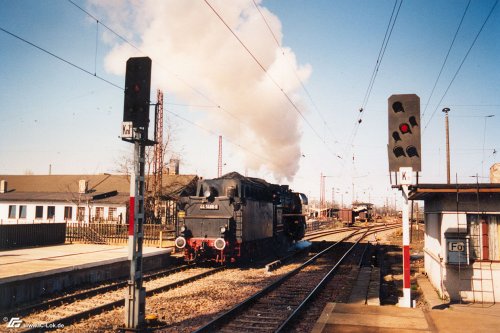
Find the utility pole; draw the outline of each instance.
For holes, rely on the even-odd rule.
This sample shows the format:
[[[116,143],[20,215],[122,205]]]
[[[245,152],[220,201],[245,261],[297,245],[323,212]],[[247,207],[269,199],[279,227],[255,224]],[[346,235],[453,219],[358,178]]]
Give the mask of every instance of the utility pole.
[[[321,171],[320,178],[320,191],[319,210],[319,217],[321,217],[322,211],[324,205],[325,197],[325,180],[322,172]]]
[[[488,116],[484,116],[484,122],[483,139],[482,158],[481,169],[482,173],[481,177],[484,181],[484,169],[485,151],[485,147],[486,131],[486,127],[487,119],[496,116],[494,115],[486,115]]]
[[[447,184],[450,184],[450,155],[449,136],[449,122],[448,113],[450,110],[450,108],[446,108],[448,107],[441,109],[443,110],[441,111],[445,113],[445,118],[446,138],[446,145],[447,163]]]

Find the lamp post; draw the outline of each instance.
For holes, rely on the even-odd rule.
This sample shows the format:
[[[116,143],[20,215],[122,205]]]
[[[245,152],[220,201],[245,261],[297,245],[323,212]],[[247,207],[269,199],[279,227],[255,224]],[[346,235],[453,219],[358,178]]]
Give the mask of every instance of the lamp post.
[[[481,165],[482,177],[484,180],[484,169],[485,151],[485,147],[486,129],[487,119],[495,116],[493,115],[486,115],[488,116],[484,116],[484,123],[483,138],[482,161]]]
[[[447,184],[450,184],[450,155],[449,136],[449,126],[448,113],[450,110],[450,108],[446,108],[448,107],[444,108],[442,110],[445,114],[445,118],[446,138],[446,145],[447,163]]]

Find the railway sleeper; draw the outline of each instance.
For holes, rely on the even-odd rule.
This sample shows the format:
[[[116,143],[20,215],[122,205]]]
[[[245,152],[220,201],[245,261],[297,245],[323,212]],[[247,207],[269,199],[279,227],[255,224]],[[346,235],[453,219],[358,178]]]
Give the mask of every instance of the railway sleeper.
[[[264,323],[267,324],[276,324],[280,323],[283,319],[274,318],[254,317],[244,316],[236,319],[235,322],[240,323],[256,324],[259,325]]]
[[[229,324],[224,326],[219,332],[232,332],[230,333],[239,332],[249,332],[264,331],[266,332],[275,330],[277,328],[276,325],[263,325],[260,323],[257,325],[250,326],[246,325],[239,325],[236,323],[231,323]]]

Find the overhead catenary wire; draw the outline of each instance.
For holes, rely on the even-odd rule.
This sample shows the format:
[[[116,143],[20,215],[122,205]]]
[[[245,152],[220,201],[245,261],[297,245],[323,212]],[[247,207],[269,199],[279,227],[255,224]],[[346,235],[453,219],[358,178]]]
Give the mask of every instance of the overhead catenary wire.
[[[471,51],[488,21],[496,7],[499,1],[497,0],[493,5],[484,21],[471,44],[468,50],[464,56],[454,75],[451,80],[441,98],[430,117],[423,129],[423,133],[425,131],[432,120],[435,114],[448,92],[455,80],[462,67]]]
[[[212,11],[226,27],[239,43],[256,63],[259,67],[276,87],[278,88],[292,107],[300,116],[314,133],[326,147],[327,149],[333,156],[338,157],[338,155],[327,145],[325,143],[321,136],[314,127],[307,119],[290,97],[285,91],[278,83],[269,73],[263,65],[246,45],[238,36],[225,20],[222,17],[216,9],[210,4],[208,0],[203,0]]]
[[[1,27],[0,26],[0,30],[13,37],[65,63],[83,72],[101,80],[107,83],[112,86],[124,91],[124,88],[88,70],[68,60],[63,58],[48,50],[31,42],[26,39],[19,36]],[[230,143],[264,160],[266,160],[274,164],[276,164],[269,159],[250,150],[237,143],[232,142]],[[104,24],[99,23],[104,27],[113,33],[125,42],[130,45],[143,54],[143,52],[129,41],[118,34]],[[216,103],[214,103],[216,108],[224,111],[233,117],[237,119],[240,123],[245,124],[235,116],[226,110]],[[88,15],[96,20],[97,22],[101,22],[92,15],[80,7],[70,0],[67,0],[71,3],[80,9]],[[212,102],[210,99],[198,90],[191,86],[186,82],[185,83],[190,87],[208,100]],[[186,119],[174,114],[175,115],[187,121]],[[177,79],[182,80],[178,76]],[[97,49],[95,52],[97,53]]]
[[[151,59],[155,62],[154,63],[174,77],[185,85],[197,94],[205,99],[209,102],[213,104],[213,107],[223,112],[245,126],[250,127],[248,123],[242,120],[231,112],[212,99],[200,90],[195,87],[179,76],[178,74],[174,73],[161,63],[155,59]],[[134,44],[127,39],[116,32],[96,17],[71,0],[67,0],[70,3],[108,30],[125,43],[129,45],[141,54],[146,56],[146,53]],[[196,105],[189,105],[196,108]]]
[[[311,95],[302,80],[299,76],[297,72],[292,66],[289,60],[288,63],[292,69],[294,74],[310,101],[316,111],[319,115],[325,126],[328,130],[332,136],[334,140],[338,142],[338,140],[332,129],[330,127],[324,117],[322,112],[320,111]],[[276,36],[259,7],[255,1],[256,0],[252,0],[255,7],[259,13],[263,20],[268,30],[272,36],[278,48],[280,49],[283,56],[287,61],[289,59],[285,57],[285,53],[282,46],[279,42]],[[341,158],[340,156],[337,157]]]
[[[187,123],[204,131],[215,137],[219,137],[220,134],[195,122],[184,117],[172,111],[173,110],[164,109],[165,111]],[[224,137],[224,140],[233,145],[255,156],[262,160],[269,162],[274,165],[276,165],[276,162],[267,157],[260,154],[247,148],[227,137]],[[280,164],[278,167],[282,167]]]
[[[397,6],[399,0],[395,0],[394,5],[392,9],[391,15],[389,19],[381,46],[375,64],[364,98],[362,102],[359,114],[349,137],[348,144],[345,151],[344,156],[347,156],[349,149],[353,146],[357,133],[358,129],[362,122],[363,115],[367,105],[381,65],[390,39],[396,23],[403,1],[404,0],[399,1],[399,6]]]
[[[249,126],[248,124],[244,122],[240,119],[207,96],[202,92],[181,78],[176,74],[171,72],[164,66],[158,62],[159,61],[154,60],[155,63],[171,74],[191,89],[210,102],[214,104],[214,107],[224,112],[232,117],[240,123],[244,125]],[[126,43],[142,54],[146,54],[142,50],[122,36],[106,25],[100,20],[90,13],[75,3],[71,0],[67,0],[72,4],[97,22],[97,24],[100,24],[115,35],[124,42]],[[273,161],[246,148],[239,144],[230,141],[226,138],[227,141],[236,146],[264,160],[266,160],[274,164],[276,164]],[[170,112],[172,114],[177,117],[186,121],[191,124],[209,132],[214,135],[220,135],[216,133],[208,130],[199,125],[192,122],[174,113]],[[297,108],[293,103],[286,93],[285,94],[282,88],[281,90],[287,97],[290,102]],[[249,51],[248,48],[244,47]]]
[[[433,95],[444,68],[447,62],[449,56],[454,44],[459,31],[461,27],[471,2],[471,0],[469,0],[465,9],[462,15],[462,17],[457,28],[454,36],[451,43],[439,72],[427,101],[426,105],[422,113],[421,118],[423,119],[424,117],[430,101]]]
[[[81,71],[99,79],[119,89],[124,90],[124,88],[86,69],[68,60],[63,58],[48,50],[25,39],[1,27],[0,26],[0,30],[9,35],[35,48],[61,61]]]
[[[398,16],[401,7],[403,2],[403,0],[399,3],[399,6],[396,13],[395,12],[398,0],[396,0],[393,7],[392,11],[386,30],[378,56],[366,91],[361,107],[362,109],[366,108],[369,99],[381,64],[390,38]]]

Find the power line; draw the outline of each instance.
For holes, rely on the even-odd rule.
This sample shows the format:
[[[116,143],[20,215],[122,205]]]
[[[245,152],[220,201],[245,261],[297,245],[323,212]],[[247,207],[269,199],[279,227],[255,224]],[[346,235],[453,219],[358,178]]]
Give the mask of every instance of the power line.
[[[155,60],[155,64],[159,65],[162,68],[188,87],[199,95],[215,105],[219,109],[227,114],[232,117],[239,122],[247,126],[247,124],[230,112],[214,101],[198,89],[193,86],[183,79],[177,74],[170,71],[167,67]],[[71,0],[67,0],[69,2],[87,15],[94,20],[95,20],[98,25],[100,24],[117,37],[130,46],[145,56],[147,54],[131,42],[122,36],[106,25],[100,20],[77,4]]]
[[[235,119],[240,123],[245,125],[249,127],[250,126],[230,112],[226,110],[199,90],[194,87],[181,78],[176,74],[171,72],[167,68],[157,61],[154,62],[170,73],[183,83],[201,96],[214,104],[212,107],[216,108],[225,112],[229,115]],[[143,51],[126,39],[104,24],[98,19],[94,16],[76,4],[71,0],[67,0],[72,4],[93,19],[118,37],[123,41],[128,44],[141,53],[145,54]],[[185,118],[169,110],[164,110],[171,114],[191,124],[211,134],[211,135],[218,136],[219,134]],[[277,164],[270,159],[263,156],[254,152],[239,144],[232,141],[226,137],[226,141],[227,141],[237,147],[273,164]],[[284,92],[282,88],[281,90],[298,111],[300,114],[300,112],[288,96]],[[265,70],[261,64],[259,64],[263,70]],[[211,106],[201,106],[207,108]],[[229,29],[230,29],[224,21],[224,23]],[[235,34],[235,36],[239,41],[239,39]],[[173,102],[169,104],[175,105]],[[249,53],[250,51],[245,47]],[[277,84],[274,80],[275,84]]]
[[[221,16],[217,11],[207,0],[203,0],[207,5],[232,34],[236,38],[239,43],[256,63],[271,81],[282,93],[284,96],[292,106],[294,110],[298,113],[305,122],[311,129],[313,132],[334,156],[339,157],[337,154],[332,151],[330,147],[326,145],[322,138],[316,130],[312,125],[305,117],[290,97],[271,75],[269,74],[267,70],[251,51]]]
[[[283,48],[278,41],[273,31],[267,21],[260,8],[254,0],[252,0],[256,9],[257,9],[274,40],[276,44],[280,49],[283,56],[288,62],[293,71],[294,74],[301,86],[304,91],[305,92],[314,108],[320,116],[324,124],[331,134],[335,141],[338,141],[333,131],[328,124],[325,119],[323,115],[320,111],[308,90],[300,78],[295,70],[294,70],[292,65],[285,56]]]
[[[377,59],[368,87],[363,100],[361,108],[365,108],[367,104],[377,76],[378,75],[378,71],[385,53],[391,35],[403,1],[401,0],[395,16],[394,15],[395,9],[397,4],[397,0],[396,0],[393,7],[390,19],[388,23],[384,37]]]
[[[447,88],[443,94],[439,102],[433,112],[430,118],[426,124],[423,130],[424,132],[428,126],[430,122],[433,118],[438,108],[441,104],[443,100],[461,69],[477,40],[482,31],[492,14],[498,3],[498,0],[497,0],[492,7],[489,13],[485,19],[480,29],[476,35],[467,52],[461,62],[454,75]]]
[[[103,81],[121,90],[124,90],[124,88],[120,86],[119,86],[112,82],[100,76],[95,73],[91,73],[91,72],[75,64],[70,61],[63,58],[37,45],[11,32],[1,27],[0,26],[0,30],[13,37],[49,55],[75,68],[86,73]]]
[[[359,109],[360,115],[354,126],[352,131],[348,142],[350,142],[348,146],[346,146],[346,151],[344,155],[348,155],[347,154],[349,147],[352,147],[360,125],[362,122],[363,115],[374,85],[377,75],[388,45],[390,39],[403,2],[403,0],[401,0],[397,8],[398,0],[395,1],[382,43],[379,52],[367,89],[363,100],[361,108]]]
[[[199,124],[180,115],[172,111],[173,110],[163,109],[167,112],[191,125],[200,129],[208,133],[213,136],[218,137],[219,135],[220,134]],[[224,139],[229,143],[257,157],[262,160],[269,162],[274,165],[276,165],[276,162],[243,146],[235,142],[229,138],[225,137]],[[281,167],[285,166],[278,165],[276,166]]]
[[[423,118],[428,107],[431,98],[434,92],[438,82],[440,78],[446,63],[459,31],[461,27],[468,9],[471,2],[471,0],[469,0],[463,14],[459,24],[456,30],[455,34],[453,38],[450,46],[444,60],[438,75],[435,81],[434,85],[430,94],[423,112],[421,117]]]

